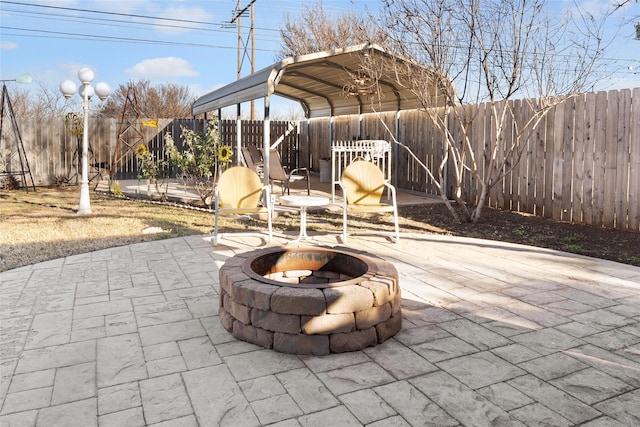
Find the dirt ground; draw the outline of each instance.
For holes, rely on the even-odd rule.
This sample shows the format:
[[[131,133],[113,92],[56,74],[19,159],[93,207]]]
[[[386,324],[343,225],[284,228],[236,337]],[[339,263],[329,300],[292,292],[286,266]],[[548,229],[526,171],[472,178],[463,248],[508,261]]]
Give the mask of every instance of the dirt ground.
[[[485,208],[478,223],[456,222],[443,203],[432,203],[421,205],[399,206],[399,219],[401,232],[433,233],[501,241],[552,249],[640,266],[640,233],[605,229],[556,221],[527,214],[521,214],[507,211]],[[315,212],[309,219],[309,228],[320,231],[342,229],[342,212]],[[357,216],[349,215],[349,228],[371,229],[374,221],[375,227],[389,231],[393,228],[392,218],[389,214],[383,217]],[[289,221],[285,219],[284,224],[289,226]],[[291,229],[295,230],[296,224],[292,224]]]
[[[552,249],[610,260],[633,265],[640,266],[640,233],[612,230],[560,222],[534,216],[485,208],[478,224],[456,223],[443,204],[431,204],[420,206],[406,206],[400,208],[400,215],[403,219],[401,227],[403,231],[417,231],[421,228],[436,233],[503,241]]]

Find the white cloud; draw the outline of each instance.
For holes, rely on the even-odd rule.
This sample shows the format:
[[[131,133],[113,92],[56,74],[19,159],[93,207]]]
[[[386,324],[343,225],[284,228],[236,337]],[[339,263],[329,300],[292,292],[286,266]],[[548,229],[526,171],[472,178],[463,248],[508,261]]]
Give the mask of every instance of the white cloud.
[[[196,21],[207,22],[212,20],[212,15],[205,10],[206,9],[181,6],[167,8],[157,16],[164,18],[179,19],[189,21]],[[162,20],[158,20],[154,29],[159,32],[174,34],[182,33],[203,27],[202,25],[188,22],[170,22]],[[167,25],[178,26],[182,28],[162,26]]]
[[[599,17],[603,15],[606,11],[611,9],[611,5],[609,1],[593,0],[588,0],[573,4],[573,9],[578,8],[581,12],[585,13],[585,12],[595,17]]]
[[[13,50],[18,48],[18,44],[14,42],[10,41],[0,41],[0,50]]]
[[[92,8],[94,9],[112,12],[123,13],[131,13],[142,10],[152,5],[152,2],[145,0],[130,0],[124,1],[102,0],[93,0],[92,4]]]
[[[600,80],[596,86],[593,91],[607,91],[612,90],[631,89],[635,88],[640,87],[640,75],[634,75],[634,71],[629,71],[629,76],[620,78],[608,78]]]
[[[624,19],[626,12],[633,7],[633,1],[626,2],[622,1],[602,0],[585,0],[581,1],[565,1],[565,7],[571,11],[590,14],[597,19],[602,19],[607,15],[613,13],[608,19],[617,18]]]
[[[189,84],[188,86],[191,94],[196,97],[199,97],[208,93],[214,90],[216,90],[224,86],[224,84],[217,84],[207,87],[205,87],[201,85],[196,83],[197,84]]]
[[[199,71],[194,70],[191,64],[187,61],[183,59],[174,57],[167,57],[163,58],[146,59],[125,70],[125,72],[135,78],[142,78],[146,79],[163,78],[196,77],[200,75]]]
[[[30,2],[33,3],[42,4],[54,6],[63,7],[77,6],[77,1],[75,0],[38,0]]]
[[[58,63],[56,67],[57,69],[62,70],[64,80],[65,79],[70,79],[76,81],[78,72],[81,68],[87,66],[81,63],[71,62],[65,62],[63,63]],[[91,68],[95,71],[94,67],[89,67]]]

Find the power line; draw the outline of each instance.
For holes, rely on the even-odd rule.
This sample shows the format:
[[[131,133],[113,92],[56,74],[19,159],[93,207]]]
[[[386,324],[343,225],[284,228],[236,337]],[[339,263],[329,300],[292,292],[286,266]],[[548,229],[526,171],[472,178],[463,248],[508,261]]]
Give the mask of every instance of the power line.
[[[256,0],[252,0],[250,3],[241,10],[234,13],[234,15],[231,20],[230,23],[234,23],[236,19],[237,19],[245,13],[249,8],[250,7],[252,7]]]
[[[41,15],[56,17],[74,18],[74,15],[64,13],[19,11],[1,6],[8,4],[73,12],[83,12],[159,21],[174,22],[178,24],[151,22],[138,22],[134,23],[114,18],[110,19],[89,17],[81,18],[87,20],[91,20],[94,24],[100,24],[100,20],[116,23],[123,27],[151,26],[209,32],[218,32],[229,35],[232,31],[219,29],[195,27],[179,24],[216,25],[226,25],[226,23],[221,23],[173,18],[166,18],[148,15],[136,14],[130,14],[97,10],[44,5],[14,1],[0,0],[0,10],[31,15],[35,15],[40,19],[49,19],[53,21],[60,21],[60,19],[53,19],[42,17]],[[234,49],[234,47],[188,42],[160,40],[151,40],[143,38],[127,37],[119,37],[100,35],[75,33],[60,31],[48,31],[29,28],[7,27],[0,25],[0,29],[5,29],[35,33],[48,34],[48,37],[63,39],[89,39],[95,41],[148,44],[211,48]],[[282,6],[276,5],[279,0],[274,0],[274,3],[269,5],[270,9],[288,8],[286,10],[296,9],[296,5],[287,4]],[[601,60],[616,62],[639,62],[626,58],[616,58],[608,57]],[[4,34],[19,37],[45,37],[32,34],[6,33]],[[236,18],[254,4],[256,0],[252,0],[236,17]],[[274,38],[279,37],[266,34],[259,34],[261,39]],[[268,28],[258,28],[265,31],[275,32],[280,30]],[[263,52],[274,52],[276,49],[257,49]],[[557,57],[571,58],[571,56],[555,53]],[[66,22],[82,22],[77,20],[69,19]]]
[[[50,19],[43,16],[70,18],[70,22],[80,22],[89,21],[99,25],[102,21],[124,24],[129,27],[133,24],[147,26],[181,29],[230,33],[230,32],[223,29],[204,28],[191,26],[166,24],[155,22],[132,22],[128,20],[102,18],[86,16],[79,18],[75,15],[62,13],[36,11],[28,11],[3,7],[2,10],[13,13],[37,18],[45,20],[59,21],[59,19]],[[220,22],[216,23],[212,22],[182,20],[173,18],[165,18],[153,16],[115,13],[99,11],[94,12],[110,15],[134,17],[141,17],[146,19],[181,22],[214,25],[224,28],[229,28],[227,22]],[[278,33],[278,29],[262,27],[256,27],[257,30]],[[19,4],[20,3],[0,0],[0,5],[7,3]],[[265,34],[261,35],[265,37],[277,37],[273,36]],[[59,9],[72,9],[66,8],[56,7]]]
[[[86,21],[91,21],[91,25],[96,25],[113,27],[112,23],[117,23],[119,27],[128,28],[136,28],[141,29],[149,26],[173,29],[182,29],[196,31],[212,32],[226,34],[233,34],[233,31],[225,29],[201,28],[178,25],[152,23],[124,21],[125,20],[102,18],[93,18],[89,17],[83,18],[77,18],[70,15],[53,13],[36,12],[26,12],[8,9],[3,10],[12,12],[18,15],[25,15],[34,18],[43,20],[59,22],[86,23]],[[259,33],[260,37],[269,38],[276,38],[279,36]],[[48,16],[59,17],[55,19],[49,18]],[[269,32],[274,30],[267,29]]]
[[[130,14],[115,12],[111,12],[96,10],[57,6],[43,5],[3,0],[0,2],[3,3],[42,8],[54,9],[81,12],[110,15],[148,19],[169,21],[209,25],[222,25],[222,23],[218,23],[202,21],[188,20],[176,18],[168,18],[136,14]]]
[[[0,26],[0,28],[18,31],[24,31],[36,33],[51,34],[61,36],[60,38],[70,39],[77,38],[85,39],[89,38],[95,41],[126,42],[130,43],[153,44],[179,46],[213,48],[235,49],[235,47],[197,43],[178,42],[133,38],[98,35],[65,32],[28,29],[13,27]],[[38,37],[38,36],[26,34],[5,33],[9,35],[28,37]],[[267,52],[271,52],[271,50],[261,50]]]
[[[118,23],[123,27],[138,28],[150,26],[174,29],[182,29],[217,32],[227,33],[231,32],[226,30],[207,28],[199,28],[190,26],[156,23],[134,22],[116,19],[87,17],[79,18],[75,18],[70,15],[53,13],[39,12],[26,12],[4,8],[4,10],[20,15],[25,15],[33,18],[52,21],[53,19],[47,17],[60,17],[55,19],[56,23],[61,21],[65,22],[84,23],[89,22],[93,25],[114,26],[110,23]]]
[[[143,26],[150,26],[174,29],[184,29],[193,31],[218,32],[229,35],[232,31],[221,29],[205,28],[182,25],[174,25],[166,23],[150,22],[133,22],[112,18],[99,18],[87,16],[80,19],[70,14],[40,11],[36,12],[17,10],[5,7],[1,9],[6,11],[30,16],[34,15],[39,19],[55,21],[60,21],[59,17],[67,18],[66,22],[78,22],[91,21],[93,25],[109,25],[101,23],[104,21],[116,23],[123,27],[136,28]],[[55,34],[54,38],[68,39],[87,38],[96,41],[110,41],[130,43],[153,44],[173,46],[183,46],[232,49],[228,46],[210,45],[202,43],[195,43],[177,42],[162,40],[150,40],[142,38],[128,37],[118,37],[102,35],[74,33],[62,31],[51,31],[28,28],[9,27],[0,25],[0,29],[7,29],[17,31],[23,31],[32,33]],[[211,25],[227,25],[222,23],[172,18],[167,18],[138,14],[132,14],[56,6],[39,5],[30,3],[0,0],[0,5],[7,4],[66,11],[83,12],[105,15],[183,23]],[[20,37],[38,37],[33,34],[6,33],[4,34]],[[261,38],[274,40],[279,36],[267,34],[258,34]],[[260,28],[260,30],[272,32],[278,31],[270,28]],[[273,49],[259,49],[265,52],[273,52]],[[57,17],[52,19],[47,17]]]
[[[237,20],[238,37],[237,56],[237,78],[240,79],[242,70],[243,60],[247,55],[247,50],[249,39],[251,42],[251,54],[250,58],[251,72],[253,74],[255,70],[255,11],[254,4],[256,0],[252,0],[244,8],[240,10],[241,0],[237,0],[237,7],[230,22],[233,23]],[[251,23],[248,36],[247,37],[247,42],[242,42],[242,35],[241,18],[250,7],[251,13]],[[255,104],[254,100],[251,100],[250,114],[251,120],[255,120]],[[244,44],[244,54],[241,54],[241,49]],[[238,104],[238,111],[240,108]]]

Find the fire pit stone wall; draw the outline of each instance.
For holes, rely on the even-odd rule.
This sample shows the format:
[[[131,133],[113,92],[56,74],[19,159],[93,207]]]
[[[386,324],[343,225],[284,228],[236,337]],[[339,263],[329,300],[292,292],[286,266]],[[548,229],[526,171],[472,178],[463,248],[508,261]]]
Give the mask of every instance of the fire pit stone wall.
[[[315,287],[308,285],[302,287],[259,278],[254,273],[247,274],[247,266],[254,259],[269,250],[257,250],[231,257],[220,269],[220,318],[222,325],[238,339],[281,352],[299,354],[323,355],[357,350],[382,343],[401,329],[400,290],[397,272],[392,264],[360,255],[347,254],[366,264],[366,272],[346,281]]]

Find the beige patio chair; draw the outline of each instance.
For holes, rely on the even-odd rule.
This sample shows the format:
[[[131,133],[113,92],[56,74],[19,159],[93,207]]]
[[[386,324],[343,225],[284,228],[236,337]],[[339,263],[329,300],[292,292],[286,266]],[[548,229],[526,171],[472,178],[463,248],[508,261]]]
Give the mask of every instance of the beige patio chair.
[[[263,162],[261,158],[259,150],[255,146],[251,145],[251,146],[242,147],[241,151],[246,164],[248,168],[255,170],[261,177],[263,170]]]
[[[254,170],[241,166],[236,166],[228,169],[221,175],[214,189],[214,229],[213,244],[217,247],[218,235],[218,219],[220,215],[258,215],[262,217],[267,216],[268,228],[268,241],[272,241],[272,215],[269,186],[262,184],[262,180]],[[242,235],[257,234],[259,233],[228,233],[226,234]]]
[[[339,184],[343,192],[343,244],[347,241],[347,231],[348,213],[393,213],[395,232],[391,233],[379,231],[371,232],[364,232],[360,231],[352,234],[372,234],[383,235],[397,243],[399,239],[399,227],[395,187],[388,183],[379,167],[373,163],[363,160],[359,160],[352,163],[344,169]],[[381,199],[385,186],[390,193],[391,203],[382,203]]]
[[[285,190],[290,195],[290,183],[295,181],[306,180],[307,184],[307,194],[310,195],[310,188],[309,173],[308,169],[304,168],[293,169],[291,172],[287,172],[283,166],[281,160],[279,153],[274,149],[269,149],[269,177],[271,184],[275,181],[280,183],[282,189],[282,193],[284,196]]]

